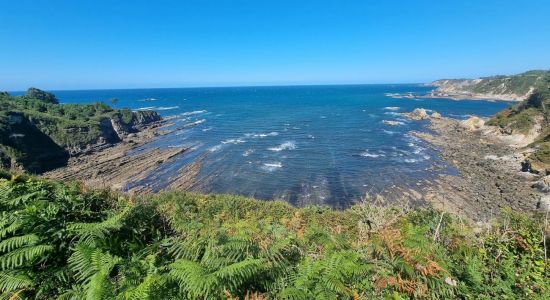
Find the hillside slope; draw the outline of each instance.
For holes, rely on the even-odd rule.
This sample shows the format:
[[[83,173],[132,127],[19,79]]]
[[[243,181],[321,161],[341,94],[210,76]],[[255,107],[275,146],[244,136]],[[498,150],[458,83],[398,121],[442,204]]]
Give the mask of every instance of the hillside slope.
[[[432,93],[432,97],[447,97],[459,99],[489,99],[513,101],[521,101],[527,99],[535,89],[550,73],[550,71],[535,70],[515,75],[505,76],[495,76],[476,79],[445,79],[434,81],[430,85],[437,87]]]
[[[103,103],[98,103],[86,105],[68,104],[60,104],[54,95],[31,87],[25,96],[13,97],[6,93],[0,93],[0,162],[3,167],[20,169],[35,173],[40,173],[63,165],[71,155],[77,155],[116,143],[129,134],[152,122],[162,120],[156,112],[150,111],[133,112],[126,109],[114,109]]]
[[[546,174],[550,173],[550,74],[546,72],[546,75],[538,80],[536,85],[528,98],[522,102],[500,112],[487,122],[487,125],[497,126],[503,134],[521,134],[526,136],[531,135],[533,141],[527,146],[533,150],[527,159],[531,169],[537,173]]]

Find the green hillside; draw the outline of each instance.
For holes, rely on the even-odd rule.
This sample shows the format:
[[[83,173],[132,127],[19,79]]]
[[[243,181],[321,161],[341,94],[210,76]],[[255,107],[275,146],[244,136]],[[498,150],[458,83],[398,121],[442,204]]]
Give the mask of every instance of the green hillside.
[[[114,109],[103,103],[98,103],[86,105],[72,104],[60,104],[54,95],[31,87],[25,96],[14,97],[6,93],[0,93],[0,161],[4,167],[10,167],[17,166],[30,172],[37,173],[64,165],[70,154],[78,153],[93,145],[100,143],[115,143],[120,141],[120,137],[113,127],[111,119],[129,132],[139,123],[160,120],[159,116],[154,112],[133,112],[127,109]]]
[[[479,78],[477,79],[441,79],[430,83],[438,88],[432,92],[432,95],[443,97],[451,97],[461,99],[495,99],[513,101],[519,101],[527,99],[536,88],[542,86],[550,74],[550,70],[535,70],[513,75],[503,75]]]
[[[480,82],[471,87],[471,91],[478,93],[493,93],[497,92],[502,93],[512,93],[520,95],[528,93],[532,87],[539,85],[544,77],[549,77],[550,71],[535,70],[510,76],[497,76],[481,78]]]
[[[322,207],[295,208],[286,203],[262,201],[228,195],[204,195],[175,192],[137,198],[114,194],[108,191],[88,190],[76,183],[65,184],[3,173],[0,184],[0,299],[383,299],[548,299],[550,295],[549,265],[545,261],[542,216],[517,214],[509,210],[489,228],[476,231],[465,221],[431,210],[419,210],[404,214],[398,208],[383,208],[364,203],[341,212]]]

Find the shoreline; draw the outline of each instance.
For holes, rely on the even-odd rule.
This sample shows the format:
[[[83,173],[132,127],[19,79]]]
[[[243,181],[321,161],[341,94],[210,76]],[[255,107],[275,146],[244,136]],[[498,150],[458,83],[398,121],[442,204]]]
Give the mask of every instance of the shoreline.
[[[428,127],[435,133],[421,132],[413,132],[414,135],[426,141],[437,150],[441,158],[458,171],[458,175],[449,175],[441,174],[436,178],[424,181],[419,190],[425,200],[438,209],[470,218],[476,221],[487,221],[500,214],[501,209],[508,207],[514,210],[527,211],[535,211],[543,194],[531,187],[540,179],[539,175],[521,171],[521,163],[524,159],[510,143],[505,142],[495,135],[490,134],[483,130],[473,130],[465,127],[461,121],[448,118],[431,118]]]
[[[133,184],[152,175],[164,163],[172,160],[178,156],[184,154],[189,149],[181,147],[162,149],[156,147],[134,154],[130,154],[135,150],[152,142],[158,137],[171,133],[174,130],[162,130],[166,127],[171,125],[166,119],[143,127],[139,132],[130,135],[119,143],[80,155],[71,157],[66,166],[41,174],[45,178],[60,180],[78,180],[88,187],[97,188],[107,188],[132,194],[141,194],[153,192],[149,184]],[[171,185],[182,186],[190,180],[181,171],[171,179]]]
[[[487,221],[499,214],[501,208],[508,206],[515,210],[529,211],[534,210],[542,194],[531,188],[541,176],[520,171],[522,158],[516,154],[516,150],[511,143],[500,138],[486,130],[474,130],[467,128],[458,120],[442,117],[437,113],[417,115],[413,112],[403,114],[414,120],[427,120],[426,131],[412,131],[411,134],[427,142],[448,165],[456,169],[459,174],[453,175],[439,172],[445,167],[433,168],[434,176],[418,181],[395,185],[380,192],[391,204],[403,206],[428,204],[438,209],[477,221]],[[83,182],[86,186],[96,188],[108,188],[132,194],[145,194],[155,192],[155,184],[159,182],[155,172],[165,163],[185,154],[188,149],[181,147],[162,149],[155,147],[133,154],[134,151],[154,141],[159,137],[171,133],[174,129],[166,130],[165,128],[172,125],[167,119],[147,126],[137,133],[131,135],[115,145],[70,158],[67,166],[44,173],[43,177],[60,180],[77,180]],[[169,190],[188,190],[197,184],[195,179],[200,170],[203,157],[180,168],[162,183]]]

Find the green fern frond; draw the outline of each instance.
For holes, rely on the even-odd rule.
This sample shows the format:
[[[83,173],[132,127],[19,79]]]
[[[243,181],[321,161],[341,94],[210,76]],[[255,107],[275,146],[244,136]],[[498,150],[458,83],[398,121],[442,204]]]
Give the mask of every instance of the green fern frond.
[[[1,256],[0,257],[0,267],[4,270],[13,268],[21,266],[25,264],[29,264],[33,262],[39,258],[43,258],[44,254],[52,250],[54,246],[48,245],[35,245],[17,249]]]
[[[11,234],[15,232],[21,228],[23,224],[20,220],[14,220],[11,224],[4,228],[0,230],[0,239],[2,239],[8,235],[9,234]]]
[[[0,291],[5,292],[10,292],[14,291],[31,286],[33,282],[29,277],[20,272],[16,271],[0,271]]]
[[[0,242],[0,252],[8,252],[13,250],[14,249],[22,247],[23,245],[27,245],[34,244],[39,241],[39,237],[33,234],[30,234],[22,236],[17,236],[9,238]]]
[[[120,229],[123,225],[124,219],[128,216],[131,211],[131,207],[126,207],[123,211],[110,217],[102,222],[90,223],[76,223],[70,224],[67,228],[71,231],[75,232],[79,238],[81,243],[89,245],[93,243],[95,239],[104,239],[109,232],[114,231]]]
[[[80,300],[85,298],[86,296],[84,289],[81,285],[73,285],[70,289],[66,291],[57,298],[57,300]]]

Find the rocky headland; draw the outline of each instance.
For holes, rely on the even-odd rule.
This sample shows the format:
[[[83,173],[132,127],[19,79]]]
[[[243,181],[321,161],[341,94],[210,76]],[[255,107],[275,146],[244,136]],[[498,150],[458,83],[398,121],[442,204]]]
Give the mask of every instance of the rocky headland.
[[[427,85],[435,87],[436,88],[424,97],[435,98],[447,98],[459,100],[466,99],[514,101],[522,101],[528,99],[538,85],[545,80],[550,71],[529,71],[521,74],[505,76],[501,75],[474,79],[444,79],[435,81]]]

